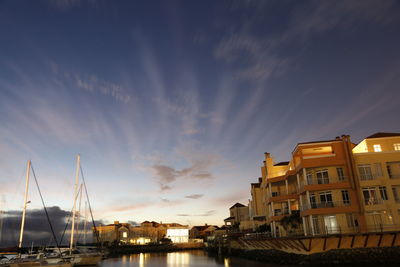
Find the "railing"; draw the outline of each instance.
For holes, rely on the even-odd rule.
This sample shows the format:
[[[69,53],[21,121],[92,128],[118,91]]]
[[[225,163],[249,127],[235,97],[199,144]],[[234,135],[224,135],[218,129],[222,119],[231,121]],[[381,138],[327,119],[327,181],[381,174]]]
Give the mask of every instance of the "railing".
[[[390,174],[389,177],[391,179],[400,179],[400,174]]]
[[[360,174],[360,179],[361,181],[374,180],[378,178],[379,177],[375,174]]]
[[[271,238],[272,236],[270,232],[263,232],[259,233],[249,233],[245,234],[242,238],[246,239],[247,240],[260,239]]]
[[[275,209],[274,212],[274,216],[286,215],[290,214],[288,209],[278,210]]]
[[[364,205],[368,206],[371,205],[376,205],[383,204],[383,200],[382,199],[370,198],[368,199],[364,199]]]
[[[304,181],[300,181],[300,188],[304,187],[306,185],[325,184],[339,183],[340,182],[348,181],[348,180],[347,176],[342,176],[338,177],[330,177],[318,178],[312,177],[314,178],[308,178],[306,184]]]
[[[317,202],[309,204],[303,204],[302,208],[301,206],[301,211],[312,209],[328,208],[343,207],[350,206],[351,204],[350,202],[336,201],[335,202],[331,201],[331,202]]]
[[[282,191],[271,192],[273,193],[271,195],[268,191],[266,194],[266,200],[267,200],[272,197],[285,196],[294,194],[298,194],[298,189],[296,188],[289,188],[288,194],[287,192],[286,194],[286,190]]]

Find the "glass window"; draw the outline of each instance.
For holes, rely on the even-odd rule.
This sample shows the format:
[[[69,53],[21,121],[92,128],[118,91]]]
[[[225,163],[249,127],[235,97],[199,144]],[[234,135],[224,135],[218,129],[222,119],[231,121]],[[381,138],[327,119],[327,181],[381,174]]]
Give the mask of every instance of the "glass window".
[[[392,178],[392,173],[391,166],[390,165],[386,165],[387,171],[389,178]]]
[[[360,175],[360,179],[363,180],[372,180],[373,178],[371,167],[371,165],[367,164],[363,165],[359,165],[358,167]]]
[[[343,168],[339,167],[341,168],[336,168],[338,177],[338,180],[341,181],[345,180],[344,172]]]
[[[349,203],[350,205],[350,198],[348,192],[348,190],[343,190],[341,191],[342,195],[343,203],[348,205]]]
[[[382,177],[383,175],[381,163],[374,163],[374,166],[376,174],[378,177]]]
[[[384,186],[380,186],[379,189],[381,197],[383,200],[388,200],[388,196],[387,194],[386,187]]]
[[[375,152],[381,152],[382,150],[381,149],[381,145],[379,144],[375,144],[373,145],[374,151]]]
[[[310,194],[310,198],[311,208],[317,208],[317,206],[315,194]]]
[[[400,202],[399,191],[398,192],[398,187],[392,187],[392,191],[394,196],[394,198],[396,202]]]
[[[396,151],[400,151],[400,143],[397,143],[392,146],[394,146],[394,150]]]
[[[320,192],[319,195],[321,206],[322,207],[333,207],[332,195],[330,191],[325,191],[327,192]]]
[[[307,184],[313,184],[312,179],[312,173],[310,172],[308,172],[307,175],[306,179],[307,177]]]
[[[328,170],[326,169],[318,171],[316,173],[317,180],[319,185],[320,184],[327,184],[329,183],[329,179]]]
[[[376,193],[376,189],[373,187],[369,188],[364,188],[362,189],[365,203],[365,205],[370,205],[377,204]]]
[[[354,228],[356,226],[355,223],[354,214],[351,213],[347,213],[346,216],[347,226],[350,228]]]

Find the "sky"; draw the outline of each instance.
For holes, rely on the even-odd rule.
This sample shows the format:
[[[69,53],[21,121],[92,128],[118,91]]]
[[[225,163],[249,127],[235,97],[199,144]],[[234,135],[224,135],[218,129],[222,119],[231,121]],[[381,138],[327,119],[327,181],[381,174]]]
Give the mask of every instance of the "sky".
[[[239,201],[246,205],[250,196],[250,183],[257,181],[265,152],[270,152],[277,162],[288,160],[295,145],[300,142],[330,139],[348,133],[355,143],[376,132],[400,132],[400,2],[392,0],[284,1],[172,1],[40,0],[36,1],[0,0],[0,209],[10,216],[22,210],[26,162],[31,159],[46,205],[63,215],[72,209],[76,159],[77,154],[81,155],[82,168],[95,218],[101,222],[151,220],[196,225],[204,223],[222,225],[223,219],[229,216],[229,207]],[[31,179],[28,209],[32,211],[43,209],[35,184]]]

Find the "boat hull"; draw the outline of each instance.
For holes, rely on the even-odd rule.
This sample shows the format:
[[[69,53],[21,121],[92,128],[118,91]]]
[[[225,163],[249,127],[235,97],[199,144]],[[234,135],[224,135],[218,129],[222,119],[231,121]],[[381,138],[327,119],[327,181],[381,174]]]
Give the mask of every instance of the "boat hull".
[[[37,267],[41,266],[46,267],[72,267],[72,264],[69,262],[63,262],[51,264],[44,262],[39,262],[35,261],[33,262],[27,262],[11,263],[7,266],[12,267]]]

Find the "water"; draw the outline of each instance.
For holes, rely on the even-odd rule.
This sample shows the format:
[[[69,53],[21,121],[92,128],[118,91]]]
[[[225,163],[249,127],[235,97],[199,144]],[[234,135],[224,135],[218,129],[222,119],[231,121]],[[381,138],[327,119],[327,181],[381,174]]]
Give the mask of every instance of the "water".
[[[115,258],[110,258],[101,262],[100,267],[112,267],[135,266],[145,267],[172,266],[192,266],[196,267],[205,266],[211,267],[216,266],[228,266],[230,267],[235,266],[239,267],[254,266],[278,266],[276,265],[262,263],[239,258],[216,257],[208,256],[206,252],[201,250],[193,250],[191,251],[185,251],[165,253],[145,253],[125,255]]]

